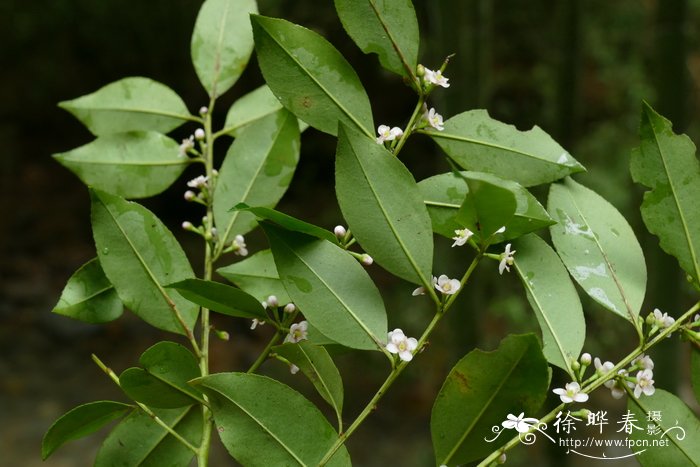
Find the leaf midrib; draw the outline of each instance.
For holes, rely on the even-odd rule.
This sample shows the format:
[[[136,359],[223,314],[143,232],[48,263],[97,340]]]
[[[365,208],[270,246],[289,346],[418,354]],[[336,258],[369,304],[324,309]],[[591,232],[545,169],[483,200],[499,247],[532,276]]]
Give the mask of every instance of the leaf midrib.
[[[376,5],[374,0],[367,0],[371,7],[383,29],[387,35],[392,46],[399,58],[412,83],[415,83],[416,79],[414,71],[408,62],[396,39],[390,30],[387,23],[385,23],[384,18],[380,13]]]

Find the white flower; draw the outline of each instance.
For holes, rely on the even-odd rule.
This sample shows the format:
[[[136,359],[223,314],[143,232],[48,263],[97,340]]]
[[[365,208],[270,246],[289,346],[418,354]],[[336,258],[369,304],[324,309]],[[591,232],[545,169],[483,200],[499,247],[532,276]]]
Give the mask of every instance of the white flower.
[[[453,243],[452,247],[458,246],[462,246],[467,243],[473,234],[473,232],[466,228],[459,230],[455,230],[456,236],[451,238],[456,241]]]
[[[614,364],[612,363],[613,362],[607,361],[602,364],[600,358],[596,357],[594,359],[594,365],[596,369],[596,373],[601,376],[608,373],[614,368]]]
[[[251,324],[250,329],[253,330],[259,325],[261,326],[265,324],[265,321],[262,321],[257,319],[253,319]]]
[[[425,67],[424,80],[436,85],[441,86],[447,89],[450,85],[447,78],[443,76],[441,70],[433,71]]]
[[[644,369],[653,370],[654,366],[654,363],[648,355],[642,354],[636,358],[632,361],[632,365],[636,365],[640,368],[644,370]]]
[[[554,393],[560,396],[561,401],[565,403],[578,402],[584,402],[588,400],[589,396],[581,391],[580,384],[577,382],[566,383],[565,388],[557,388],[553,390]]]
[[[284,342],[298,343],[299,342],[307,339],[308,331],[308,321],[302,321],[291,325],[289,333]]]
[[[194,137],[195,136],[191,135],[187,138],[182,140],[181,145],[180,143],[178,153],[179,157],[184,157],[187,155],[188,151],[194,148]]]
[[[335,235],[338,239],[342,239],[346,236],[347,232],[344,226],[340,225],[336,225],[334,229],[334,233]]]
[[[420,286],[412,291],[412,296],[424,295],[426,292],[426,290],[424,286]]]
[[[283,309],[285,313],[293,313],[296,309],[296,307],[293,302],[292,304],[291,302],[286,305],[285,305],[284,309]]]
[[[390,128],[389,126],[385,125],[380,125],[377,131],[379,136],[375,139],[378,144],[382,144],[386,141],[391,141],[403,135],[403,132],[401,128],[397,127]]]
[[[510,272],[509,266],[513,264],[514,260],[513,256],[516,252],[516,250],[510,251],[511,244],[509,242],[506,246],[504,253],[501,254],[501,260],[499,264],[499,274],[503,275],[502,274],[504,270]]]
[[[235,255],[242,256],[248,256],[248,249],[247,251],[245,240],[243,236],[239,234],[240,235],[236,235],[232,243],[233,250]]]
[[[397,328],[393,331],[388,333],[388,342],[386,346],[387,351],[393,354],[398,354],[400,359],[407,362],[412,360],[413,356],[412,352],[417,348],[417,340],[414,338],[410,338],[406,337],[403,331]]]
[[[289,368],[291,374],[296,374],[300,370],[298,366],[294,364],[291,364]]]
[[[461,285],[459,280],[455,279],[450,279],[444,274],[438,277],[434,285],[436,289],[444,294],[450,295],[456,293],[459,289]]]
[[[187,186],[193,188],[200,188],[206,187],[208,182],[208,178],[203,175],[201,175],[187,182]]]
[[[654,309],[653,313],[657,324],[661,328],[665,328],[669,327],[675,323],[675,318],[671,317],[666,313],[662,313],[659,309]]]
[[[646,369],[638,372],[636,377],[637,381],[634,390],[634,394],[635,398],[639,398],[642,393],[650,397],[655,392],[653,376],[653,372],[649,369]]]
[[[443,122],[443,118],[440,114],[436,112],[434,108],[430,108],[429,112],[428,112],[423,116],[427,121],[431,127],[435,128],[436,130],[440,131],[444,130]]]
[[[507,414],[507,420],[502,422],[502,427],[509,429],[515,429],[520,433],[525,433],[529,431],[532,425],[537,423],[539,419],[533,418],[524,418],[524,412],[517,416],[517,417],[511,414]]]

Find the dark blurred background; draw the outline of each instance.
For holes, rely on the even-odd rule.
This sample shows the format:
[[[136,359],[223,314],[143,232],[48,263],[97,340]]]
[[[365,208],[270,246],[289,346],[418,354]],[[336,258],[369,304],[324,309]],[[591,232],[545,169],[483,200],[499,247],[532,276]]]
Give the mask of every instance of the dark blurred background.
[[[189,61],[189,38],[200,0],[6,0],[0,3],[3,71],[0,75],[0,190],[0,321],[0,464],[16,466],[40,466],[40,439],[53,420],[73,406],[96,399],[124,399],[111,382],[90,362],[94,352],[118,372],[135,364],[141,352],[159,339],[171,339],[128,314],[106,326],[84,325],[50,313],[71,273],[95,255],[90,229],[88,195],[79,180],[49,157],[91,141],[90,133],[55,104],[86,94],[125,76],[146,76],[167,84],[183,97],[193,113],[207,100]],[[524,130],[539,124],[589,169],[575,178],[610,200],[630,221],[644,249],[649,272],[649,286],[643,314],[657,307],[677,317],[694,300],[675,261],[659,251],[657,240],[646,232],[639,216],[640,189],[632,184],[628,170],[629,151],[636,146],[640,104],[644,98],[674,123],[675,132],[687,132],[695,142],[700,135],[698,96],[700,80],[700,0],[446,0],[416,3],[422,34],[421,63],[435,69],[450,52],[456,54],[446,72],[452,87],[435,91],[432,103],[445,118],[471,108],[487,108],[493,116]],[[432,401],[448,371],[460,357],[476,346],[492,350],[507,333],[536,331],[536,322],[515,276],[499,277],[494,264],[485,264],[432,340],[429,356],[418,358],[348,445],[356,465],[430,465],[433,461],[428,422]],[[398,78],[380,69],[375,56],[364,56],[343,32],[330,0],[258,0],[261,14],[286,18],[320,32],[339,48],[357,70],[371,98],[377,124],[404,125],[414,104],[411,94]],[[334,139],[310,129],[302,137],[302,159],[291,189],[279,209],[328,228],[342,222],[333,194]],[[588,326],[587,352],[614,361],[634,347],[634,333],[623,321],[584,299]],[[346,418],[349,423],[382,381],[387,368],[378,356],[354,354],[337,356],[346,383]],[[247,323],[220,319],[215,325],[232,333],[231,342],[215,342],[212,365],[217,371],[246,369],[268,338],[269,328],[250,332]],[[392,327],[403,327],[409,335],[417,335],[430,317],[425,302],[410,297],[411,286],[393,279],[376,266],[370,269],[385,298]],[[200,267],[201,245],[176,227],[184,220],[193,220],[202,213],[181,200],[186,180],[197,174],[189,171],[170,190],[143,203],[158,213],[182,241],[196,269]],[[679,393],[696,410],[688,384],[688,346],[673,339],[654,352],[656,386]],[[427,139],[417,135],[401,157],[419,179],[449,170],[440,153]],[[585,465],[581,460],[541,441],[532,447],[521,447],[509,454],[510,465]],[[43,466],[90,465],[104,432],[62,447]],[[254,57],[248,70],[234,88],[221,99],[214,116],[220,124],[234,99],[262,84]],[[435,270],[455,275],[464,270],[466,258],[438,239]],[[317,401],[309,384],[276,362],[267,362],[260,371],[283,379]],[[593,405],[619,414],[625,407],[602,390],[593,397]],[[266,246],[260,232],[246,236],[252,252]],[[211,465],[237,465],[218,452]],[[186,126],[173,133],[178,140],[194,129]],[[564,383],[560,370],[554,370],[554,382]],[[544,190],[534,190],[543,200]]]

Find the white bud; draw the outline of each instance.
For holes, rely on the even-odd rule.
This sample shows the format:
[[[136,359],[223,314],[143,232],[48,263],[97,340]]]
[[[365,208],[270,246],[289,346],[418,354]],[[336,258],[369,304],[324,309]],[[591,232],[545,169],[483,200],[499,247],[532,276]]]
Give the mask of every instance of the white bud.
[[[217,228],[213,227],[211,229],[211,235],[214,237],[216,237],[218,234]]]
[[[339,239],[343,239],[345,236],[347,232],[345,228],[341,225],[337,225],[334,229],[334,232],[335,236]]]
[[[298,373],[299,369],[300,368],[296,365],[292,364],[290,366],[290,372],[291,374],[295,374]]]
[[[266,309],[268,306],[268,305],[267,301],[262,301],[261,303],[262,307]]]
[[[591,364],[592,360],[592,357],[590,353],[585,353],[581,355],[580,360],[581,364],[586,366]]]
[[[361,257],[361,263],[365,266],[369,266],[373,264],[373,259],[370,255],[366,254],[363,254]]]
[[[285,313],[293,313],[295,310],[296,312],[296,306],[292,303],[287,303],[289,304],[285,305],[284,310]]]
[[[501,464],[505,464],[505,463],[507,459],[506,453],[502,453],[497,460],[498,463]]]
[[[184,194],[184,199],[188,201],[192,201],[196,196],[196,195],[193,191],[189,190],[187,190]]]
[[[208,112],[208,108],[205,106],[201,106],[199,110],[199,114],[203,116],[207,114]]]
[[[197,129],[196,129],[194,133],[195,139],[199,140],[203,140],[205,137],[205,132],[203,129],[199,128]]]
[[[192,230],[194,227],[192,223],[188,221],[184,221],[182,224],[182,228],[186,230]]]
[[[277,297],[274,295],[270,295],[267,299],[267,303],[270,308],[275,308],[279,305]]]

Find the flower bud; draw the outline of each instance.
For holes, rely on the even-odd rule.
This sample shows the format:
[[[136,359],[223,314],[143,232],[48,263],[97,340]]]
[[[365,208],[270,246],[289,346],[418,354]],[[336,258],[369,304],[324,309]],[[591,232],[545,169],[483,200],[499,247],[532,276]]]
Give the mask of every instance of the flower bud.
[[[416,71],[417,76],[420,77],[424,76],[425,72],[425,68],[422,64],[418,64]]]
[[[577,361],[573,361],[571,366],[574,371],[578,371],[581,367],[581,364]]]
[[[497,462],[499,464],[505,464],[505,463],[507,459],[506,453],[503,453],[498,457]]]
[[[195,139],[199,140],[203,140],[205,137],[205,132],[203,129],[199,128],[197,129],[196,129],[194,133]]]
[[[201,106],[199,110],[199,114],[202,116],[206,115],[208,112],[208,108],[205,106]]]
[[[188,221],[184,221],[182,224],[182,228],[185,230],[194,230],[194,227],[192,223]]]
[[[590,353],[585,353],[581,355],[580,359],[580,363],[585,366],[586,366],[590,365],[592,361],[592,357]]]
[[[194,198],[195,200],[196,195],[193,191],[189,190],[187,190],[184,194],[184,199],[187,201],[192,201]]]
[[[369,255],[365,253],[361,257],[361,263],[365,266],[369,266],[373,264],[373,258]]]
[[[286,305],[285,304],[284,311],[286,313],[293,313],[295,310],[296,312],[296,307],[293,302],[292,304],[291,302]]]
[[[341,225],[337,225],[334,229],[334,233],[336,237],[340,240],[344,238],[347,233],[346,228]]]
[[[270,295],[267,299],[267,305],[271,308],[277,308],[279,304],[278,301],[277,297],[274,295]]]
[[[229,333],[225,331],[215,330],[214,331],[218,338],[225,341],[229,341],[230,337]]]

